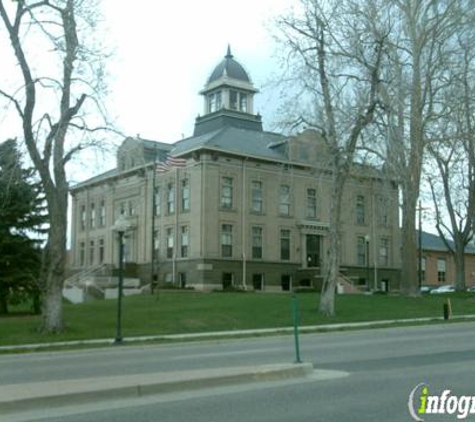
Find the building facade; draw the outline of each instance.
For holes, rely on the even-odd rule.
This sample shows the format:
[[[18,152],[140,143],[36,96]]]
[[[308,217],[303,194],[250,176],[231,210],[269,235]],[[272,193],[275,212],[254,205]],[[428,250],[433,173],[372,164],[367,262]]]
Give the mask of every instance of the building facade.
[[[310,129],[292,138],[262,130],[261,116],[253,111],[254,95],[258,93],[245,69],[234,58],[229,50],[226,56],[214,69],[200,93],[204,100],[203,114],[197,117],[193,136],[170,144],[128,137],[118,149],[116,168],[72,187],[72,271],[98,268],[111,272],[118,266],[118,242],[113,227],[120,215],[130,223],[125,242],[125,260],[127,274],[140,278],[143,284],[154,282],[165,285],[190,286],[201,289],[226,288],[232,287],[268,291],[285,291],[295,287],[319,287],[327,256],[331,182],[330,156],[318,132]],[[341,271],[345,281],[370,290],[398,289],[400,264],[400,238],[398,220],[398,187],[372,168],[358,165],[347,183],[344,195],[346,206],[343,212]]]
[[[456,270],[454,257],[440,237],[436,235],[422,231],[422,284],[428,286],[451,285],[455,285],[456,277]],[[464,259],[465,271],[465,286],[475,286],[475,248],[471,245],[467,245],[465,249]],[[448,240],[450,247],[455,250],[454,241]]]

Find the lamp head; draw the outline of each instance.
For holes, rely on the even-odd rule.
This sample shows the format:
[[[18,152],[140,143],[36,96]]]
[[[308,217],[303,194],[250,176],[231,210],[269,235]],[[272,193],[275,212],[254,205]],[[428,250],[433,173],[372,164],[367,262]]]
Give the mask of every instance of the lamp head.
[[[130,226],[125,217],[121,214],[117,220],[112,228],[112,229],[120,234],[121,233],[125,233],[129,227]]]

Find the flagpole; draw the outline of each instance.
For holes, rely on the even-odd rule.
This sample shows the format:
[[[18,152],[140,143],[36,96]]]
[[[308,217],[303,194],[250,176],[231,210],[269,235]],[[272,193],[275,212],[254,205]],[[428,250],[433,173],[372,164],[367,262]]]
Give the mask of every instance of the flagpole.
[[[179,191],[178,187],[179,179],[178,175],[179,168],[175,166],[175,230],[174,228],[175,234],[175,244],[172,263],[173,265],[173,284],[176,285],[176,260],[178,249],[178,222],[179,200]]]
[[[155,269],[155,219],[156,197],[156,174],[157,152],[157,146],[155,143],[154,150],[154,156],[152,182],[152,195],[151,230],[151,276],[151,294],[154,295]],[[157,296],[159,295],[158,278],[157,280]]]

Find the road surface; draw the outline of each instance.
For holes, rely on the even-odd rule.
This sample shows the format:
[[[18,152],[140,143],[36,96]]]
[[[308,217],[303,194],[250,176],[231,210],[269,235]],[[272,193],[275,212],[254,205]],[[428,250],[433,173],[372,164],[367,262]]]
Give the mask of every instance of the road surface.
[[[411,421],[407,404],[410,391],[420,383],[426,383],[434,394],[449,388],[453,394],[475,396],[475,322],[440,325],[366,330],[305,335],[301,336],[301,354],[304,361],[313,363],[316,369],[327,369],[345,372],[346,376],[324,381],[311,379],[245,385],[170,394],[159,396],[69,407],[15,415],[10,421],[93,422],[150,422],[154,421],[167,422],[190,421],[196,422],[281,421],[336,422]],[[117,347],[89,351],[48,353],[0,356],[0,378],[4,384],[35,382],[54,379],[88,378],[95,376],[137,374],[153,372],[279,363],[293,361],[293,336],[147,346]],[[457,419],[455,415],[426,415],[425,420],[449,421]]]

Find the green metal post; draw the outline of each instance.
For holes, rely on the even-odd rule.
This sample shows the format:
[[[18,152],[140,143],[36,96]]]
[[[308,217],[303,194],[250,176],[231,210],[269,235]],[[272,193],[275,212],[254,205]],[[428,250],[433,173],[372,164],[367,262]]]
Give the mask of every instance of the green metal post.
[[[295,349],[295,363],[302,363],[300,356],[299,339],[298,324],[299,326],[298,304],[297,298],[295,292],[292,294],[293,310],[294,331]]]
[[[122,335],[122,303],[123,289],[124,267],[123,263],[124,257],[124,245],[123,241],[124,233],[123,231],[119,231],[119,274],[118,293],[117,326],[117,330],[115,340],[115,344],[122,344],[123,340]]]

